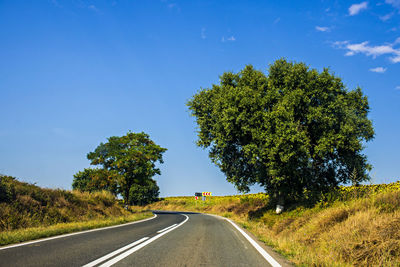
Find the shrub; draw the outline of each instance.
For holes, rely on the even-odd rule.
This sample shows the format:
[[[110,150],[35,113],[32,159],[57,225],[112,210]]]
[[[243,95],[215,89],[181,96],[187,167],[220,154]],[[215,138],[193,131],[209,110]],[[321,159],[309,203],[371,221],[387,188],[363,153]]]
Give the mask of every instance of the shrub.
[[[147,184],[143,185],[135,184],[131,186],[130,190],[128,203],[132,205],[145,205],[153,202],[156,201],[159,195],[159,188],[155,182],[154,180],[149,180],[148,179]]]

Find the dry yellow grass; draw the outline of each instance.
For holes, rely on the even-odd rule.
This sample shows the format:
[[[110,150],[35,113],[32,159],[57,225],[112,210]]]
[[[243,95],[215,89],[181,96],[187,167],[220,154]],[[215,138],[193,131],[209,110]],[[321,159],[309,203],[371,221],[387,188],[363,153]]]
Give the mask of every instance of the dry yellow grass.
[[[139,220],[151,217],[154,215],[150,212],[138,212],[127,216],[113,217],[108,218],[104,219],[95,219],[81,222],[61,223],[45,227],[37,227],[27,228],[9,231],[0,232],[0,245],[4,245],[21,242],[42,238],[63,234],[80,231],[115,225]]]
[[[47,189],[19,181],[12,177],[0,175],[0,245],[4,245],[12,243],[24,241],[82,230],[118,224],[130,221],[138,220],[143,218],[152,216],[151,212],[145,212],[141,209],[131,210],[126,210],[119,204],[117,199],[110,193],[105,191],[93,193],[55,189]]]
[[[256,235],[260,240],[273,247],[298,266],[400,266],[400,189],[391,191],[376,192],[372,194],[365,194],[361,197],[328,203],[320,203],[312,208],[296,207],[277,216],[273,211],[265,208],[268,202],[267,197],[263,200],[255,196],[253,201],[249,195],[243,202],[239,196],[221,197],[213,197],[204,203],[200,201],[195,202],[192,197],[168,198],[147,207],[153,209],[196,211],[219,214],[231,218]]]

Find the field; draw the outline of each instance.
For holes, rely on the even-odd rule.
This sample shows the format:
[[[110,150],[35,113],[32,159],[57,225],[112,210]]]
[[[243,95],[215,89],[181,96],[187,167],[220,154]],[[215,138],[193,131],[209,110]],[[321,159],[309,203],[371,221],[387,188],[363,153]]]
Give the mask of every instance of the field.
[[[389,184],[367,185],[344,187],[325,195],[322,200],[312,206],[299,204],[290,206],[284,213],[277,215],[269,204],[269,196],[264,194],[256,194],[232,196],[218,196],[210,197],[204,202],[193,197],[169,197],[146,207],[150,209],[206,212],[221,215],[232,219],[253,233],[261,240],[285,256],[296,265],[303,266],[400,266],[400,182]]]
[[[84,192],[48,189],[41,188],[32,184],[21,182],[10,176],[0,176],[0,245],[4,245],[24,241],[82,230],[90,229],[133,221],[153,216],[151,212],[145,212],[141,209],[136,209],[134,212],[130,210],[125,210],[113,195],[106,191],[91,193]]]

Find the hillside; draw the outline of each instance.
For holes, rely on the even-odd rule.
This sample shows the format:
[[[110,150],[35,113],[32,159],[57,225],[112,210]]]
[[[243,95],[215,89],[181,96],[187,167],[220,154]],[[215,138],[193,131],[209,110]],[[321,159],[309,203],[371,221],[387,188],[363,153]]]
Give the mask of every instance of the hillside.
[[[280,215],[276,215],[269,205],[269,197],[264,194],[255,194],[239,196],[210,197],[204,202],[193,197],[169,197],[147,206],[148,209],[167,210],[195,211],[218,214],[232,219],[237,222],[257,236],[260,240],[273,247],[297,265],[304,266],[400,266],[400,182],[390,184],[343,187],[324,196],[324,200],[312,205],[308,204],[296,204]]]
[[[35,185],[19,181],[13,177],[0,175],[0,245],[29,240],[58,234],[116,224],[140,219],[151,216],[151,212],[143,212],[139,209],[134,212],[125,210],[113,195],[105,191],[92,193],[54,189],[41,188]]]

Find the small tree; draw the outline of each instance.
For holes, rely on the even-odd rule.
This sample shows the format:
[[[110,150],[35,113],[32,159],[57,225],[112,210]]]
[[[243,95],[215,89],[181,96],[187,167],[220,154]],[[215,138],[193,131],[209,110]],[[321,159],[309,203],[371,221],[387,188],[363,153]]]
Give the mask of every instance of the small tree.
[[[367,117],[369,110],[367,98],[359,88],[349,92],[340,79],[325,69],[320,73],[314,69],[309,69],[304,63],[294,63],[281,59],[272,64],[267,75],[248,66],[238,73],[226,72],[220,78],[220,83],[209,88],[200,90],[187,104],[199,127],[197,145],[204,148],[210,148],[209,153],[210,158],[225,174],[228,181],[232,183],[241,191],[248,191],[250,185],[259,184],[281,204],[290,199],[302,198],[305,192],[325,192],[341,183],[347,183],[354,168],[358,171],[356,178],[358,182],[369,179],[367,172],[371,167],[367,162],[366,156],[361,154],[363,143],[372,139],[374,134],[371,121]]]
[[[126,205],[129,203],[131,193],[135,191],[132,188],[146,187],[155,180],[150,179],[156,174],[160,174],[160,169],[155,167],[157,162],[163,163],[162,155],[167,149],[161,147],[157,145],[151,140],[147,134],[143,133],[138,133],[128,132],[126,136],[118,137],[114,136],[109,138],[107,143],[102,143],[92,152],[88,153],[87,158],[90,160],[92,165],[101,165],[106,171],[114,172],[118,174],[117,182],[118,192],[122,194]],[[158,197],[158,190],[153,190],[154,197]]]

